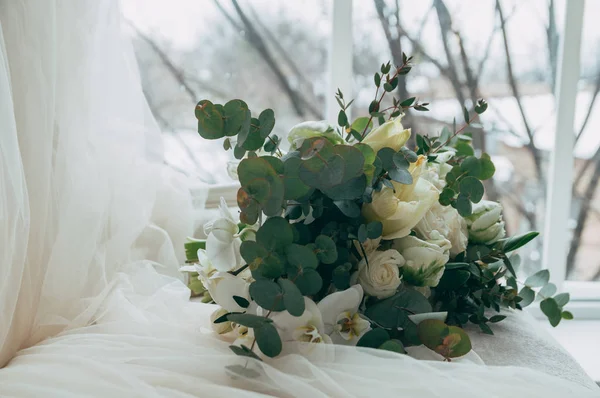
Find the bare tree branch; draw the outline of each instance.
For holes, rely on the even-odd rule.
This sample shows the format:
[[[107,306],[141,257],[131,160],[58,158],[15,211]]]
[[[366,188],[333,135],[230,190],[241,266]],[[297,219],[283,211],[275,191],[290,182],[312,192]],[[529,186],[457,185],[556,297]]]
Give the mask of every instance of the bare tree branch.
[[[529,141],[526,145],[530,152],[534,161],[537,176],[542,186],[543,186],[543,178],[541,167],[541,157],[539,151],[535,146],[533,132],[528,122],[521,99],[521,97],[514,73],[512,65],[511,57],[508,38],[506,23],[501,5],[500,0],[496,0],[496,8],[500,19],[500,23],[504,45],[504,49],[506,57],[507,73],[508,78],[514,98],[515,98]]]
[[[577,255],[581,242],[581,238],[587,222],[588,220],[588,214],[590,210],[592,201],[595,195],[600,179],[600,147],[593,156],[595,163],[594,171],[590,180],[581,199],[580,210],[577,219],[576,227],[573,234],[567,259],[567,275],[574,269]]]
[[[275,76],[277,81],[290,100],[291,104],[298,116],[303,117],[306,115],[306,109],[316,117],[321,116],[321,112],[308,101],[302,98],[301,94],[295,91],[291,86],[288,80],[271,53],[264,40],[240,6],[237,0],[231,0],[237,14],[242,24],[244,32],[244,37],[256,50]],[[215,4],[219,2],[215,0]],[[219,10],[223,10],[221,6]]]
[[[172,75],[194,101],[198,99],[197,94],[193,89],[188,83],[185,78],[183,71],[176,67],[167,55],[156,43],[156,42],[142,32],[133,24],[129,23],[130,26],[135,30],[136,34],[146,42],[153,50],[156,53]]]

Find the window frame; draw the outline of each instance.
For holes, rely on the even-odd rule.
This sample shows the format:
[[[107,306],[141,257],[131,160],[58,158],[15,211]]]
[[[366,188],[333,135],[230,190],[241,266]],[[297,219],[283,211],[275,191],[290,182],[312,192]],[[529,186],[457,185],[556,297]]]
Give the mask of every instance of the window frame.
[[[578,92],[578,83],[580,76],[580,58],[585,0],[569,0],[565,5],[564,34],[561,39],[557,78],[557,95],[556,130],[548,177],[548,189],[546,199],[546,223],[544,231],[543,266],[551,271],[552,281],[561,291],[570,292],[572,301],[568,308],[580,319],[600,319],[600,282],[583,282],[566,280],[566,262],[568,251],[569,232],[567,228],[572,198],[572,191],[563,187],[572,186],[573,176],[576,97]],[[333,9],[331,16],[332,33],[330,40],[328,70],[328,92],[335,92],[339,89],[350,97],[353,93],[353,76],[352,61],[353,53],[352,16],[353,0],[332,0]],[[209,208],[218,207],[220,197],[224,197],[229,205],[235,205],[238,183],[210,186],[205,205]],[[334,96],[327,96],[326,113],[328,120],[337,120],[338,106]],[[543,316],[539,310],[531,309],[532,314]],[[564,228],[556,228],[557,224]]]

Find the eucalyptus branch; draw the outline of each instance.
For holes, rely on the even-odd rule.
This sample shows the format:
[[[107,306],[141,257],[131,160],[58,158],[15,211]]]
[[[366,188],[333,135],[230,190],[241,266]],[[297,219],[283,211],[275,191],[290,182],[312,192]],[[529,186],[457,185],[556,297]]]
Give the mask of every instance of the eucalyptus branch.
[[[469,119],[468,123],[467,123],[462,127],[451,135],[449,139],[441,145],[436,148],[431,152],[432,154],[436,153],[443,147],[449,144],[453,138],[454,138],[462,132],[470,125],[471,125],[474,120],[479,116],[476,112],[475,115]]]
[[[388,74],[388,80],[386,81],[390,82],[399,77],[400,73],[404,68],[408,66],[408,60],[407,60],[403,62],[402,66],[398,67],[393,75],[390,79]],[[380,109],[379,108],[384,97],[387,92],[388,91],[384,90],[380,97],[378,101],[377,100],[377,95],[379,91],[379,86],[378,86],[376,91],[375,100],[373,100],[378,102],[377,103],[376,109]],[[373,115],[371,114],[367,123],[361,135],[364,138],[366,135],[367,130],[373,119]]]

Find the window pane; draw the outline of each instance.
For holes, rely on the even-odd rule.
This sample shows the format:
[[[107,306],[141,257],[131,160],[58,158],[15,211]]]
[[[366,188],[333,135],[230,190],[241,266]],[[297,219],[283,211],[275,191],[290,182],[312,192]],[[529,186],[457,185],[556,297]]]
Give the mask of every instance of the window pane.
[[[421,102],[431,102],[430,112],[408,111],[403,124],[420,133],[437,134],[445,124],[451,127],[454,117],[459,127],[464,123],[461,108],[462,104],[472,107],[473,100],[483,97],[489,101],[488,111],[481,117],[482,128],[470,128],[477,152],[488,152],[498,168],[495,175],[486,185],[487,197],[503,203],[507,232],[511,235],[532,230],[543,231],[544,207],[547,165],[554,132],[554,99],[553,92],[563,1],[531,0],[501,1],[499,11],[494,0],[474,1],[450,0],[430,2],[375,0],[371,2],[355,2],[355,72],[357,76],[357,104],[363,114],[374,95],[373,74],[380,64],[390,59],[396,64],[401,64],[401,52],[414,56],[414,66],[406,82],[401,81],[396,96],[402,99],[417,96]],[[542,236],[519,251],[523,261],[520,272],[529,273],[541,267]],[[505,31],[500,26],[500,10],[505,23]]]
[[[209,183],[226,183],[232,181],[225,172],[227,160],[233,159],[232,153],[223,151],[221,141],[207,141],[198,137],[193,109],[196,103],[205,98],[217,103],[223,103],[234,98],[244,99],[256,115],[266,108],[273,108],[277,118],[275,133],[281,134],[303,119],[323,119],[323,111],[327,45],[331,27],[329,22],[330,0],[314,0],[299,2],[274,2],[266,0],[241,1],[145,0],[123,0],[123,13],[130,22],[144,90],[154,114],[164,133],[167,162],[183,172],[197,176]]]
[[[600,3],[587,0],[585,7],[581,54],[581,75],[579,83],[579,92],[576,104],[577,108],[575,125],[576,141],[574,150],[575,164],[572,215],[569,226],[572,238],[569,245],[569,254],[567,262],[567,278],[581,281],[600,280],[600,197],[598,193],[598,183],[600,175],[600,99],[598,95],[600,88],[600,52],[598,44],[600,43],[600,28],[594,16],[600,14]]]

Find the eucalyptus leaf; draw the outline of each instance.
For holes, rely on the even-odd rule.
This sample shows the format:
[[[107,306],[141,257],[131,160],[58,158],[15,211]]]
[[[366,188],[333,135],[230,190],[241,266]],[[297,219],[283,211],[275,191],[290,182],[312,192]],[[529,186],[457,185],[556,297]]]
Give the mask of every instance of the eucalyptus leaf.
[[[547,269],[543,269],[528,277],[524,282],[526,286],[533,287],[542,287],[546,285],[549,281],[550,275],[549,271]]]
[[[282,350],[282,343],[281,339],[277,330],[273,324],[266,324],[261,327],[254,329],[255,338],[259,348],[263,354],[269,357],[273,358],[280,354]]]
[[[302,294],[298,288],[294,283],[287,279],[279,279],[277,283],[278,283],[281,288],[283,292],[283,300],[286,310],[292,315],[297,317],[302,315],[305,310],[305,302]]]
[[[260,306],[265,309],[275,311],[282,311],[286,308],[283,299],[283,292],[280,286],[271,280],[263,279],[261,280],[257,280],[250,284],[249,292],[254,301]],[[245,325],[249,327],[254,327],[252,326]]]

